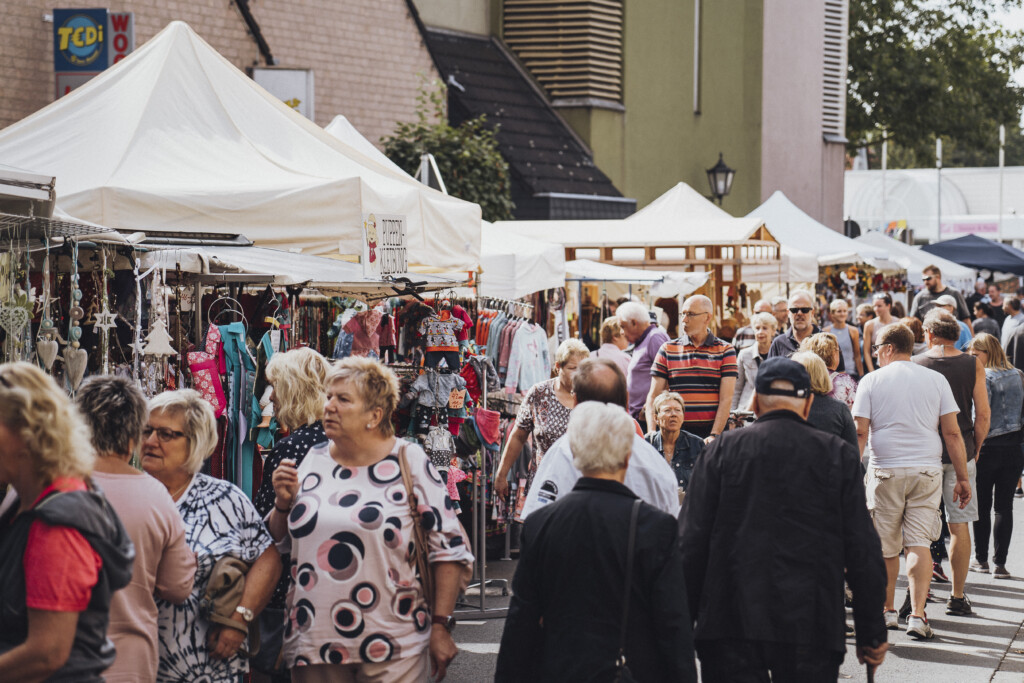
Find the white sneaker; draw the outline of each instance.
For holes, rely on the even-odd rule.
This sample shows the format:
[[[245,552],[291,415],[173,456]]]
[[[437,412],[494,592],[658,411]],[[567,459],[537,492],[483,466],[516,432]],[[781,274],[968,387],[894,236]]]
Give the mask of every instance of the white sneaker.
[[[898,612],[895,610],[886,610],[883,615],[884,617],[885,625],[888,630],[899,630],[899,625]]]
[[[908,620],[907,634],[911,637],[918,640],[923,640],[930,639],[934,636],[934,632],[930,626],[926,617],[918,617],[911,615]]]

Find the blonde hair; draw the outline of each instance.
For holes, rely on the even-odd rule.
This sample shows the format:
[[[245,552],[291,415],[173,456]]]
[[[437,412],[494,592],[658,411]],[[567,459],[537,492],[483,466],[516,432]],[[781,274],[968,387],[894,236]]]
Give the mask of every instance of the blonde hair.
[[[836,336],[830,333],[823,333],[817,333],[805,339],[800,343],[799,350],[812,352],[817,355],[825,362],[826,366],[834,362],[838,363],[840,350]]]
[[[600,328],[600,338],[602,344],[612,343],[614,339],[622,334],[621,325],[617,316],[610,316],[603,321]]]
[[[332,367],[322,355],[307,347],[303,347],[282,353],[277,353],[272,356],[266,368],[267,381],[272,385],[279,409],[276,413],[277,420],[285,429],[292,430],[310,424],[322,419],[326,400],[325,380]]]
[[[36,366],[25,362],[0,364],[0,421],[24,442],[25,450],[30,459],[34,474],[48,484],[58,477],[65,476],[84,478],[92,472],[95,459],[89,428],[74,404],[52,378]]]
[[[656,418],[662,405],[669,401],[674,401],[678,402],[685,412],[685,400],[679,393],[666,391],[660,394],[654,399],[653,406],[655,416]]]
[[[562,367],[574,359],[583,359],[589,357],[590,351],[583,342],[575,338],[569,338],[562,342],[558,347],[555,354],[555,366]]]
[[[633,421],[625,410],[612,404],[589,401],[577,405],[571,412],[567,431],[574,465],[582,474],[595,473],[611,473],[622,469],[626,464],[631,451],[635,433]]]
[[[829,303],[829,311],[834,312],[842,305],[846,305],[848,310],[850,308],[849,303],[845,299],[837,298]]]
[[[1001,344],[999,339],[990,334],[982,332],[973,338],[967,346],[967,351],[976,350],[985,352],[987,356],[985,367],[987,369],[1006,370],[1011,370],[1015,368],[1009,361]]]
[[[817,353],[810,351],[798,351],[791,356],[792,360],[799,363],[805,367],[810,377],[811,389],[813,393],[824,395],[830,393],[834,387],[825,363]]]
[[[751,328],[755,327],[759,323],[772,329],[777,329],[778,325],[778,321],[772,313],[762,312],[751,316],[750,323]]]
[[[364,357],[348,357],[336,363],[327,376],[324,385],[326,390],[339,380],[351,383],[367,411],[379,408],[383,411],[378,429],[384,437],[389,437],[395,434],[392,416],[399,402],[399,382],[394,372],[376,360]]]
[[[149,403],[149,410],[151,415],[156,412],[183,417],[184,423],[183,431],[189,443],[189,453],[182,467],[192,475],[200,470],[204,461],[211,455],[217,444],[216,420],[212,406],[197,391],[190,389],[180,389],[175,391],[166,391],[153,397]]]

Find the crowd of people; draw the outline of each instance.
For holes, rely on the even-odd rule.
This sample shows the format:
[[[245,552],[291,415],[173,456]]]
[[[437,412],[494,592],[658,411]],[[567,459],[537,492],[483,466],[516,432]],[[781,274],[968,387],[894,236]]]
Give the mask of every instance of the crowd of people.
[[[755,303],[749,324],[728,341],[712,333],[713,302],[698,294],[682,302],[680,337],[672,340],[642,303],[627,300],[602,324],[598,350],[570,338],[555,351],[553,377],[527,388],[493,480],[495,495],[509,497],[509,471],[528,443],[532,446],[518,562],[495,674],[498,681],[697,680],[698,661],[703,680],[835,680],[850,637],[863,664],[882,665],[891,629],[920,640],[934,637],[926,609],[934,580],[950,584],[944,613],[957,618],[974,612],[966,584],[970,570],[1010,578],[1007,560],[1024,456],[1024,323],[1018,299],[982,285],[967,300],[929,266],[907,317],[889,293],[880,293],[850,321],[851,301],[822,302],[808,290]],[[0,364],[0,481],[8,487],[0,505],[0,669],[5,680],[224,682],[420,681],[443,677],[457,650],[451,635],[456,601],[474,559],[444,481],[422,448],[396,436],[392,417],[399,400],[398,378],[378,360],[354,357],[334,364],[303,348],[274,355],[267,369],[275,415],[288,435],[275,443],[252,501],[238,487],[202,472],[218,441],[214,411],[198,392],[183,388],[146,399],[129,380],[91,377],[71,399],[45,372],[28,363]],[[909,588],[899,608],[895,592],[903,555]]]

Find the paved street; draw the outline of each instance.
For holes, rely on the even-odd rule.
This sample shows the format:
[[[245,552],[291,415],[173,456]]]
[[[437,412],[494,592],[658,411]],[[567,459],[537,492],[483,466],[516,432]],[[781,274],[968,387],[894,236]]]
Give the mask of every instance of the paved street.
[[[876,677],[877,681],[934,681],[1018,683],[1024,679],[1024,538],[1024,499],[1015,499],[1015,511],[1018,527],[1007,565],[1015,577],[1009,580],[994,580],[991,575],[970,573],[966,590],[974,605],[975,615],[968,617],[949,617],[944,614],[944,604],[949,592],[949,584],[933,583],[933,593],[938,601],[929,604],[928,615],[937,636],[930,642],[917,642],[906,636],[903,621],[899,632],[890,632],[890,651],[883,666]],[[450,670],[447,680],[456,683],[476,683],[492,680],[504,620],[500,619],[483,620],[467,616],[459,625],[455,635],[461,651]],[[846,659],[839,680],[866,681],[865,668],[857,664],[851,639]],[[512,577],[515,561],[493,561],[488,564],[488,578]],[[487,608],[506,606],[508,598],[493,597],[486,600]],[[906,581],[901,578],[897,590],[897,604],[902,602],[906,588]],[[949,574],[948,560],[943,566]]]

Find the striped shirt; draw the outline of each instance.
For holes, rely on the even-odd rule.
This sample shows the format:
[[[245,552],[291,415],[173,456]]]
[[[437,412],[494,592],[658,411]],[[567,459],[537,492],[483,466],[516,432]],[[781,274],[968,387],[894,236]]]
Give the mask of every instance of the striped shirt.
[[[732,345],[709,333],[702,345],[698,347],[689,342],[685,337],[666,342],[660,348],[651,369],[651,376],[665,379],[668,383],[668,390],[682,395],[685,402],[684,429],[700,436],[706,436],[710,433],[718,410],[721,380],[726,377],[737,377],[736,353]]]

